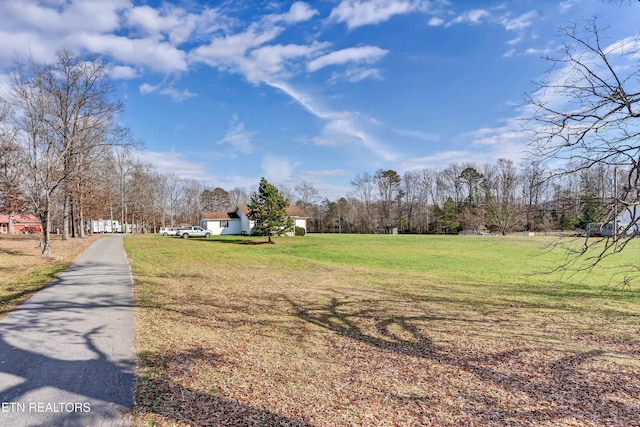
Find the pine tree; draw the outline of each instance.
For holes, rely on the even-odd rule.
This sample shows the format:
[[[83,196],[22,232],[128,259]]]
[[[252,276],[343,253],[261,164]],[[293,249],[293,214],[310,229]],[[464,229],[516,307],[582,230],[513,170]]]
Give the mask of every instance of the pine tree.
[[[293,219],[287,215],[287,209],[289,202],[278,190],[275,186],[271,184],[264,178],[262,178],[257,192],[252,194],[249,206],[249,219],[255,221],[253,229],[253,233],[257,235],[267,235],[269,243],[273,243],[271,237],[274,235],[281,235],[293,229]]]

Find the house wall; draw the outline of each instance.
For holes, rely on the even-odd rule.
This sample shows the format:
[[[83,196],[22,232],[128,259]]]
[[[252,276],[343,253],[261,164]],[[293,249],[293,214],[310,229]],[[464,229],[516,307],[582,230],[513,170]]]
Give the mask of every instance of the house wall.
[[[39,218],[32,214],[16,214],[13,218],[13,232],[17,234],[24,233],[42,233],[42,226]],[[0,214],[0,233],[5,234],[9,232],[9,223],[11,219],[9,214]]]
[[[211,231],[212,235],[237,235],[241,234],[241,223],[240,219],[235,218],[231,218],[227,220],[203,220],[201,226],[207,230]],[[228,227],[220,227],[221,221],[228,221]]]
[[[300,227],[305,229],[305,233],[307,230],[307,222],[306,218],[295,218],[295,219],[294,223],[295,227]]]
[[[239,216],[241,227],[239,234],[251,235],[254,222],[248,219],[248,217],[239,209],[237,209],[236,214]]]

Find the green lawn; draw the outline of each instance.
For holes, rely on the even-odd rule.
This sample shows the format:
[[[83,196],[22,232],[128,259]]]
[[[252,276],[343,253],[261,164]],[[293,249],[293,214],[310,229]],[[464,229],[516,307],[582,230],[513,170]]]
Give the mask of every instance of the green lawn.
[[[279,238],[276,245],[258,244],[260,237],[223,237],[185,240],[155,236],[127,236],[125,244],[135,276],[140,362],[136,425],[384,425],[610,425],[640,419],[639,313],[640,295],[635,284],[622,290],[610,277],[622,265],[640,265],[637,242],[633,242],[617,259],[609,259],[588,276],[550,273],[563,259],[563,251],[547,249],[553,238],[541,237],[310,235],[300,238]]]

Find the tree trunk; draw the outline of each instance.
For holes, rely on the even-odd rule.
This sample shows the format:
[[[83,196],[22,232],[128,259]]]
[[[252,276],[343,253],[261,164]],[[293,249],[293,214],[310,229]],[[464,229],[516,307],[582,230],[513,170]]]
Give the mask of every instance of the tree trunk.
[[[44,257],[51,257],[51,246],[50,223],[50,213],[48,208],[40,213],[40,217],[42,224],[42,236],[41,245],[42,251],[41,255]],[[49,206],[48,194],[45,203]]]
[[[79,195],[78,212],[78,221],[79,237],[84,239],[85,235],[84,219],[83,202],[82,197],[83,196]]]
[[[15,214],[17,214],[13,211],[12,210],[9,214],[8,226],[8,230],[7,231],[9,235],[15,234]]]
[[[70,208],[70,196],[68,191],[65,191],[63,208],[62,223],[63,223],[62,240],[65,241],[69,240],[69,230]]]

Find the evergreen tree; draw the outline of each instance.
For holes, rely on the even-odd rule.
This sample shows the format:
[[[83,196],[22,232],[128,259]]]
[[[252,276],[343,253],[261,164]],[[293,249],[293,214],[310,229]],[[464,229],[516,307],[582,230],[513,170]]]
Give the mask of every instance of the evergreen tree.
[[[249,219],[255,221],[253,229],[253,233],[257,235],[267,235],[269,243],[273,243],[270,236],[277,235],[281,235],[293,229],[293,219],[287,215],[287,209],[289,202],[274,185],[270,184],[265,178],[262,178],[259,185],[258,191],[252,194],[249,206]]]
[[[607,220],[609,213],[606,207],[598,197],[592,194],[587,194],[580,197],[582,208],[582,216],[577,219],[576,224],[576,228],[585,228],[588,223],[593,223],[604,222]]]

